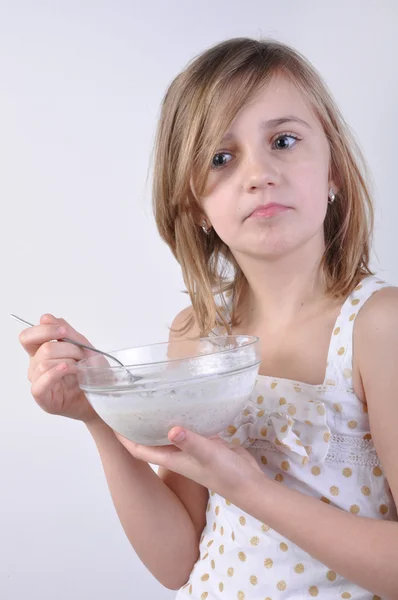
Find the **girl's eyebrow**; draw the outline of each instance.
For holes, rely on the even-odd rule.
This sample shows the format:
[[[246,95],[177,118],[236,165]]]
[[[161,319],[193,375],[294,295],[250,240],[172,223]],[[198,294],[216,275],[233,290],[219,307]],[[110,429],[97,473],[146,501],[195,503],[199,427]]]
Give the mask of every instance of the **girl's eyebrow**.
[[[308,122],[298,117],[291,115],[287,115],[289,116],[285,116],[273,119],[268,120],[261,123],[261,127],[265,129],[272,129],[276,127],[286,123],[293,122],[300,124],[310,129],[312,129]],[[234,138],[233,133],[227,133],[220,142],[223,143],[230,140]]]

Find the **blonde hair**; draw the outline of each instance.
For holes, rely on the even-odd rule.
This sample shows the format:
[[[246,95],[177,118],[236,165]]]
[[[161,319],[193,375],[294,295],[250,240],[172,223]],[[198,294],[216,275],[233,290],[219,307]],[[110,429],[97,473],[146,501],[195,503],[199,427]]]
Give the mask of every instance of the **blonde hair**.
[[[370,245],[373,227],[373,205],[365,178],[367,170],[362,153],[320,75],[306,58],[296,50],[277,41],[236,38],[215,45],[194,59],[171,83],[163,100],[155,144],[153,188],[153,203],[156,222],[160,235],[170,248],[181,266],[184,280],[194,310],[181,331],[188,331],[195,320],[203,336],[208,335],[217,323],[222,323],[229,332],[237,323],[237,308],[247,287],[247,281],[229,248],[213,230],[207,236],[199,225],[202,214],[200,196],[204,191],[212,159],[222,136],[239,111],[251,96],[278,74],[287,75],[309,102],[322,126],[330,146],[330,177],[339,186],[336,200],[327,212],[324,224],[325,246],[322,264],[328,295],[335,297],[346,297],[363,277],[370,274],[369,261]],[[214,294],[232,293],[231,323],[226,320],[225,312],[216,304]]]

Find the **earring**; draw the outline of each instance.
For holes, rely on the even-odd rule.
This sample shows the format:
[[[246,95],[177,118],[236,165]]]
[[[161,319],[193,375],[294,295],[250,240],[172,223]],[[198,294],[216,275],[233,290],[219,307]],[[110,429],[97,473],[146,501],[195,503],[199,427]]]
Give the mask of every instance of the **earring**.
[[[328,201],[329,204],[332,204],[335,200],[336,196],[332,188],[331,188],[329,192]]]
[[[207,223],[205,219],[203,219],[202,224],[202,229],[206,235],[210,235],[209,234],[211,230],[211,226],[209,227],[208,228]]]

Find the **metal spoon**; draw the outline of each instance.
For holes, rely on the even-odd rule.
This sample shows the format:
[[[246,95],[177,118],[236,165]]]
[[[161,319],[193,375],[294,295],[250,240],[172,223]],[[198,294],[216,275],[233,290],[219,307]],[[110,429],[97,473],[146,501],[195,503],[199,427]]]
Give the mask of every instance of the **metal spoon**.
[[[133,375],[126,367],[122,362],[113,356],[105,352],[90,346],[75,341],[68,338],[61,338],[59,341],[67,342],[75,345],[79,347],[87,349],[105,356],[109,358],[117,363],[126,370],[127,373],[131,382],[135,383],[137,381],[142,379],[142,377]],[[30,327],[35,325],[13,314],[9,314],[12,318]]]

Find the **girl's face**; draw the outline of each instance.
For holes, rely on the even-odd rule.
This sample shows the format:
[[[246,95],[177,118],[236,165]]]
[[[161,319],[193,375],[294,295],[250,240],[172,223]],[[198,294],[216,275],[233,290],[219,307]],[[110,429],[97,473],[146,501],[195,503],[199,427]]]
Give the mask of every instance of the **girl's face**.
[[[262,89],[239,113],[231,125],[213,159],[205,192],[201,200],[208,221],[238,259],[239,254],[267,258],[273,258],[291,252],[312,241],[319,247],[319,242],[323,246],[323,224],[328,205],[328,194],[331,186],[336,193],[334,183],[328,180],[330,153],[329,145],[323,129],[297,89],[287,78],[277,75],[270,85]]]

